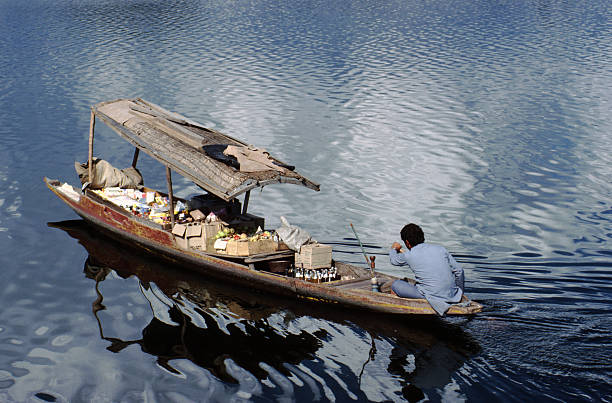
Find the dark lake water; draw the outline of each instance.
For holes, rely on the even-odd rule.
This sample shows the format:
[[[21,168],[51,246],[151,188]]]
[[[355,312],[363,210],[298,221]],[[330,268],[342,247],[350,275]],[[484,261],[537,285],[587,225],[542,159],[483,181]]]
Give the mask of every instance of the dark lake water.
[[[367,401],[612,401],[612,246],[612,13],[609,1],[293,1],[0,1],[0,402]],[[79,183],[72,163],[86,160],[90,104],[137,95],[226,133],[264,147],[322,185],[318,194],[292,186],[269,187],[252,195],[249,207],[274,229],[282,215],[311,232],[319,241],[334,244],[335,258],[361,264],[362,257],[348,225],[353,222],[381,272],[403,275],[384,255],[404,224],[413,221],[422,224],[428,241],[445,245],[465,268],[469,296],[485,305],[484,312],[470,319],[400,319],[332,310],[240,290],[152,261],[99,236],[44,187],[43,176]],[[133,149],[101,124],[96,127],[96,154],[119,166],[129,166]],[[150,159],[138,161],[148,186],[165,188],[164,169]],[[198,190],[176,175],[175,188],[181,197]]]

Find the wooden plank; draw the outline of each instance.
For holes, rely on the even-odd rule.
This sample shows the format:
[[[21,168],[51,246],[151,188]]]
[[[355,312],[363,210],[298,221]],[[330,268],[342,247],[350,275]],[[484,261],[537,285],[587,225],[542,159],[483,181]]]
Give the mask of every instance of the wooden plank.
[[[160,106],[148,101],[139,98],[135,100],[141,105],[149,108],[171,119],[168,119],[177,123],[192,126],[192,128],[203,131],[202,136],[209,139],[211,135],[215,135],[223,139],[222,141],[215,141],[209,144],[229,143],[234,142],[241,145],[247,146],[250,145],[241,140],[222,133],[204,126],[178,113],[167,110]]]
[[[192,172],[205,181],[207,187],[216,187],[224,193],[228,190],[238,186],[247,178],[247,175],[237,172],[231,175],[228,171],[230,168],[219,162],[209,159],[206,163],[202,163],[202,158],[209,158],[179,141],[167,136],[159,136],[164,133],[144,123],[143,123],[131,129],[137,132],[140,136],[140,140],[149,145],[151,149],[161,152],[163,155],[156,153],[152,154],[157,158],[164,158],[167,162],[171,162],[177,168]],[[171,156],[175,157],[173,159],[169,158]],[[216,194],[215,189],[211,189]]]
[[[370,287],[370,278],[361,278],[359,279],[347,280],[342,282],[338,284],[330,283],[330,286],[334,286],[335,288],[344,289],[357,289],[361,288],[366,289],[366,285],[368,290]]]
[[[155,117],[149,122],[154,126],[162,131],[169,136],[186,144],[196,149],[201,149],[204,144],[203,139],[197,138],[195,134],[191,133],[186,129],[184,129],[174,123],[162,118]]]
[[[293,257],[295,252],[291,250],[283,250],[285,251],[280,251],[268,253],[263,254],[253,255],[245,259],[245,263],[252,263],[256,262],[274,260],[286,257]]]
[[[133,105],[133,102],[129,100],[120,100],[120,101],[109,103],[99,107],[99,110],[106,115],[110,117],[119,123],[123,125],[127,121],[135,116],[133,113],[131,113],[130,105]]]
[[[154,116],[158,116],[177,123],[184,125],[188,125],[198,127],[203,129],[207,129],[198,123],[193,121],[186,117],[175,112],[169,111],[165,109],[160,106],[148,101],[139,98],[135,100],[135,104],[131,105],[131,109]]]

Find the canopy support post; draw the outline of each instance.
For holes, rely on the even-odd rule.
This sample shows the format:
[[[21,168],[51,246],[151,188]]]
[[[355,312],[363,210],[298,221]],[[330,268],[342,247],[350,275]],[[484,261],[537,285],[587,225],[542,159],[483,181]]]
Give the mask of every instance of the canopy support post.
[[[169,202],[169,212],[171,220],[171,228],[173,228],[175,224],[174,210],[173,191],[171,176],[171,171],[170,167],[166,167],[166,176],[168,188]]]
[[[90,123],[89,137],[88,148],[88,174],[89,182],[93,184],[93,144],[94,138],[95,118],[95,114],[92,108],[91,112]]]
[[[138,160],[139,154],[140,149],[136,147],[134,152],[132,164],[132,167],[135,168]]]
[[[243,215],[247,213],[248,206],[250,195],[251,190],[249,190],[245,193],[245,197],[244,199],[242,213]]]

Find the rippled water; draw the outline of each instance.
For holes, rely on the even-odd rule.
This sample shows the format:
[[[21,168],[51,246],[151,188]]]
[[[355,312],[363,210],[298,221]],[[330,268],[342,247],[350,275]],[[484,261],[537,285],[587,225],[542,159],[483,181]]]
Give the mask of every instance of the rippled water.
[[[612,401],[612,326],[610,315],[612,260],[612,22],[609,2],[531,1],[324,2],[108,1],[0,1],[0,280],[0,401],[90,401],[365,400],[522,401],[529,399],[567,401]],[[360,264],[362,257],[348,225],[354,223],[381,271],[402,274],[385,259],[386,250],[406,222],[420,222],[429,241],[446,245],[466,269],[468,295],[485,304],[485,312],[471,319],[405,320],[325,310],[233,289],[123,252],[74,219],[75,215],[44,187],[42,176],[77,182],[72,162],[86,159],[90,105],[107,99],[139,96],[229,134],[264,147],[322,185],[319,194],[289,186],[270,187],[253,195],[249,207],[275,227],[281,214],[310,231],[318,240],[334,244],[336,258]],[[96,128],[96,153],[119,166],[131,163],[132,148],[100,124]],[[165,188],[164,170],[148,158],[138,161],[148,186]],[[198,190],[177,178],[177,192],[183,197]]]

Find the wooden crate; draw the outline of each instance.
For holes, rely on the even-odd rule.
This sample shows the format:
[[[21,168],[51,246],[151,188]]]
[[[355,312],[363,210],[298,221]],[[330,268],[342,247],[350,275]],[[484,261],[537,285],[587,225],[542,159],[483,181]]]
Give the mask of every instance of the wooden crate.
[[[300,252],[295,254],[295,263],[296,267],[303,267],[307,269],[312,269],[327,268],[331,267],[332,257],[332,247],[327,245],[316,243],[304,245],[300,248]]]
[[[242,240],[234,240],[232,239],[227,242],[226,251],[227,255],[242,256],[246,256],[265,253],[275,252],[278,247],[278,243],[271,239],[261,239],[256,241]]]

